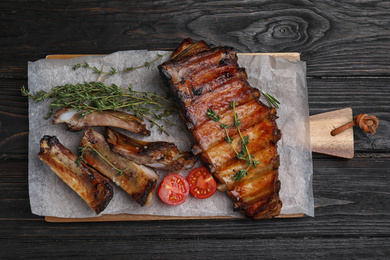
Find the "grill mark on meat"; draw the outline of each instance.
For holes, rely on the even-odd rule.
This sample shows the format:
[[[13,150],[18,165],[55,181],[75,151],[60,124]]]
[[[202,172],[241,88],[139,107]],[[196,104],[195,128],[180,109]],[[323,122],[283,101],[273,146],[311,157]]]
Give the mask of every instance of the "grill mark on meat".
[[[108,128],[106,130],[106,139],[113,151],[130,160],[136,162],[134,163],[145,165],[149,167],[169,171],[179,171],[184,168],[191,168],[198,159],[190,152],[180,151],[174,143],[161,141],[155,142],[150,142],[142,141],[131,138],[112,129]]]
[[[260,150],[253,153],[254,158],[253,159],[260,162],[258,166],[254,169],[253,167],[249,169],[248,174],[245,178],[250,179],[260,173],[274,169],[277,169],[279,166],[279,156],[277,153],[277,145],[268,145],[268,146]],[[247,168],[246,161],[235,159],[233,163],[218,172],[218,180],[222,183],[226,184],[227,188],[231,189],[236,183],[234,176],[239,170]]]
[[[200,41],[195,43],[190,39],[186,39],[181,45],[179,49],[178,49],[172,54],[171,59],[174,60],[181,60],[185,58],[185,57],[189,57],[193,56],[193,54],[201,52],[210,49],[210,45],[209,47],[204,41]]]
[[[80,146],[86,148],[83,157],[84,161],[99,171],[104,175],[110,179],[117,185],[130,195],[140,206],[148,205],[151,201],[156,184],[159,176],[152,170],[146,167],[137,164],[113,152],[110,148],[103,135],[91,129],[87,129],[82,139]],[[117,168],[124,171],[120,176],[117,171],[101,157],[102,156]],[[101,156],[95,154],[94,148]]]
[[[234,209],[242,212],[245,216],[257,219],[273,217],[279,215],[282,205],[279,197],[280,183],[278,176],[279,159],[276,142],[282,137],[276,123],[277,116],[275,108],[269,108],[259,100],[260,94],[259,90],[252,88],[247,81],[247,75],[244,69],[239,67],[237,63],[237,55],[231,47],[214,47],[206,48],[204,42],[197,44],[187,38],[174,53],[174,58],[159,66],[160,73],[163,80],[176,100],[183,118],[188,128],[193,134],[197,143],[192,147],[195,154],[200,153],[203,161],[213,173],[214,177],[224,186],[234,202]],[[224,130],[220,126],[221,122],[229,125],[233,123],[230,101],[237,101],[236,111],[242,121],[240,128],[243,136],[249,136],[249,143],[248,148],[254,159],[260,161],[256,168],[251,167],[247,176],[237,182],[233,178],[236,172],[246,167],[246,160],[238,160],[230,145],[224,139],[226,135]],[[214,122],[205,115],[209,107],[222,117],[219,123]],[[228,128],[229,137],[234,137],[233,145],[239,150],[240,146],[238,142],[240,138],[234,128]]]
[[[40,159],[50,166],[51,169],[70,187],[98,214],[106,208],[113,196],[113,190],[108,179],[104,177],[94,169],[81,162],[79,166],[75,163],[78,159],[76,155],[60,143],[57,137],[45,135],[40,142],[40,150],[39,154]]]
[[[199,147],[204,150],[207,150],[213,147],[219,143],[225,141],[226,134],[225,130],[221,127],[221,123],[228,125],[232,125],[234,121],[233,115],[233,111],[230,109],[221,116],[220,122],[216,122],[212,120],[209,120],[199,127],[193,131],[193,133],[198,142]],[[266,106],[261,106],[257,105],[257,101],[252,101],[236,107],[236,112],[238,116],[241,120],[241,129],[247,129],[258,123],[266,117],[268,109]],[[227,129],[229,136],[233,136],[237,134],[237,129],[232,127]]]
[[[99,126],[108,126],[115,127],[127,130],[136,133],[140,133],[144,135],[150,135],[150,131],[146,129],[146,125],[144,124],[143,120],[133,115],[124,112],[118,111],[108,110],[101,113],[96,111],[88,114],[80,118],[80,113],[83,113],[70,108],[64,108],[57,110],[51,123],[55,124],[66,123],[69,131],[79,131],[84,129],[88,127]]]
[[[223,48],[206,49],[197,53],[197,55],[187,56],[179,56],[174,59],[171,59],[172,62],[169,65],[170,70],[174,73],[180,72],[185,74],[188,73],[187,68],[192,68],[190,69],[196,68],[200,69],[200,67],[193,67],[192,64],[197,64],[197,66],[202,66],[211,64],[215,65],[219,65],[219,64],[222,59],[227,60],[237,61],[237,56],[233,49],[229,47],[221,47]]]
[[[206,114],[210,104],[212,104],[211,108],[217,113],[220,114],[224,113],[230,109],[230,102],[232,101],[239,100],[238,105],[251,100],[254,100],[250,87],[244,84],[240,81],[235,80],[231,82],[228,82],[212,92],[206,93],[200,96],[195,100],[185,107],[188,109],[186,114],[189,120],[193,122],[196,130],[199,127],[204,123],[209,120]]]
[[[197,66],[192,66],[189,64],[188,68],[184,69],[186,71],[180,70],[177,72],[177,76],[173,77],[177,80],[172,80],[172,84],[174,84],[177,91],[179,91],[183,94],[180,97],[183,103],[187,104],[193,101],[200,95],[195,95],[193,90],[204,87],[203,85],[209,82],[215,81],[215,84],[210,84],[208,89],[205,91],[212,91],[221,86],[222,86],[219,82],[227,81],[230,78],[236,76],[236,75],[241,76],[242,71],[237,68],[236,62],[231,62],[225,66],[221,66],[215,67],[215,64],[208,62],[204,64],[197,64]],[[182,77],[182,75],[187,75],[186,77]]]
[[[257,151],[277,141],[274,134],[273,123],[269,118],[255,125],[251,128],[242,132],[243,136],[249,136],[249,144],[247,147],[250,153]],[[216,146],[203,152],[202,157],[207,163],[213,165],[214,171],[218,171],[234,162],[236,155],[230,144],[226,142],[221,142]],[[233,140],[232,144],[239,152],[240,148],[239,140],[240,142],[240,137],[237,133],[236,135],[231,137],[235,139]]]

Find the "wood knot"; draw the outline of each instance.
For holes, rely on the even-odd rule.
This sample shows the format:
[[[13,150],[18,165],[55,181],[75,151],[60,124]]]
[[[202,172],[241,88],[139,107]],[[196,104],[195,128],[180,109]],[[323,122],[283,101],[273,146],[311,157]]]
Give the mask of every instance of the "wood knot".
[[[366,114],[361,114],[359,115],[354,117],[352,121],[345,124],[331,131],[331,135],[334,136],[356,125],[360,128],[367,133],[374,135],[379,124],[379,121],[377,117],[368,115]]]
[[[273,26],[271,35],[276,39],[281,38],[288,38],[292,39],[299,40],[301,36],[300,31],[299,33],[300,28],[298,23],[291,23],[289,24],[277,24],[274,26]]]

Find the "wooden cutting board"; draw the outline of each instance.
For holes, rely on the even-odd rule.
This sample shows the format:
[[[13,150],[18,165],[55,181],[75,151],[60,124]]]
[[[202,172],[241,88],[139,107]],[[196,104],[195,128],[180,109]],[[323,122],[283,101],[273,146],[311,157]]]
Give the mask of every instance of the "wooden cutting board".
[[[311,141],[312,151],[315,152],[350,159],[354,157],[354,145],[353,128],[349,128],[349,129],[335,136],[331,136],[330,132],[334,129],[347,123],[353,120],[353,113],[351,108],[346,108],[338,110],[324,113],[316,115],[310,116],[310,125]]]
[[[352,109],[349,108],[341,111],[337,111],[313,116],[310,116],[310,124],[312,148],[313,152],[323,153],[346,158],[353,158],[353,132],[352,128],[341,134],[335,137],[330,136],[330,131],[339,126],[349,121],[352,117]],[[194,216],[174,216],[152,215],[122,214],[115,215],[103,215],[98,217],[82,218],[62,218],[49,216],[45,216],[45,220],[48,222],[91,222],[114,221],[135,221],[154,220],[207,219],[231,219],[234,217],[220,216],[208,217]],[[240,53],[237,55],[269,55],[275,57],[285,58],[293,61],[300,60],[300,53]],[[46,59],[69,59],[88,55],[74,54],[57,54],[46,56]],[[302,217],[305,215],[303,214],[281,214],[276,218],[293,218]],[[97,57],[102,55],[93,55]]]

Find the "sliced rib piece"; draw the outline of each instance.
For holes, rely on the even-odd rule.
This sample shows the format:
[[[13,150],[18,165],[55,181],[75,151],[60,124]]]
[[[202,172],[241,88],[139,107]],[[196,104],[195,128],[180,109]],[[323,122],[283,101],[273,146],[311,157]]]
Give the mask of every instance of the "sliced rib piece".
[[[260,91],[250,86],[244,69],[238,66],[236,53],[231,47],[212,47],[202,42],[194,43],[189,39],[185,39],[173,54],[170,60],[159,66],[161,76],[181,110],[181,114],[188,128],[192,133],[196,141],[193,147],[193,153],[201,155],[203,161],[209,168],[222,187],[226,188],[228,193],[234,201],[234,209],[242,212],[245,216],[256,219],[273,217],[279,215],[282,205],[279,197],[280,183],[278,176],[279,159],[276,142],[282,137],[276,123],[276,110],[265,105],[259,100]],[[232,125],[234,121],[234,114],[231,107],[230,102],[236,102],[235,110],[238,117],[241,121],[240,130],[243,137],[248,137],[249,143],[247,147],[254,160],[260,161],[256,168],[252,166],[249,169],[246,160],[239,160],[232,146],[239,152],[241,148],[241,138],[236,127],[222,128],[220,124]],[[212,109],[221,119],[217,122],[211,120],[207,114],[208,109]],[[234,177],[238,171],[248,169],[248,175],[238,181]],[[231,144],[226,141],[227,133],[230,138],[234,138]]]
[[[107,110],[102,113],[96,111],[91,113],[87,113],[84,117],[80,115],[85,111],[77,111],[73,109],[69,108],[62,108],[57,111],[54,116],[52,123],[55,124],[66,123],[68,126],[68,130],[73,131],[79,131],[88,127],[99,126],[106,126],[115,127],[127,130],[136,133],[140,133],[144,135],[150,135],[150,131],[146,129],[146,125],[144,124],[143,120],[133,115],[124,112],[118,111]]]
[[[190,152],[180,151],[174,143],[161,141],[153,142],[147,142],[133,139],[110,128],[107,128],[106,133],[106,138],[113,151],[130,160],[138,164],[141,164],[153,168],[175,172],[179,171],[183,168],[191,168],[197,160],[195,156]]]
[[[125,191],[141,206],[150,204],[157,181],[159,177],[153,170],[141,165],[136,164],[132,161],[125,158],[116,153],[111,150],[103,135],[91,129],[86,130],[81,142],[80,146],[84,148],[83,160],[110,179],[117,185]],[[122,174],[117,170],[123,170]]]
[[[60,143],[57,137],[44,135],[40,142],[40,150],[39,154],[40,159],[50,166],[51,169],[87,203],[98,214],[106,208],[113,196],[113,190],[107,179],[101,175],[95,170],[89,167],[81,161],[79,167],[76,163],[78,158],[75,154]]]

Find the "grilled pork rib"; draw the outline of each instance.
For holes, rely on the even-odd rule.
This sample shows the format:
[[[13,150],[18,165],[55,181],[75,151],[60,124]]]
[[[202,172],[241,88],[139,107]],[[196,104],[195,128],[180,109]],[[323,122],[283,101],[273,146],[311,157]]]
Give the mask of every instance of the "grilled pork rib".
[[[183,168],[191,168],[197,160],[195,156],[190,152],[180,151],[174,143],[161,141],[155,142],[147,142],[133,139],[110,128],[107,128],[106,133],[106,138],[113,151],[138,164],[141,164],[152,168],[175,172],[179,171]]]
[[[52,123],[55,124],[66,123],[68,126],[68,130],[73,131],[79,131],[88,127],[97,126],[107,126],[116,127],[130,131],[136,133],[140,133],[144,135],[150,135],[150,131],[146,129],[146,126],[143,121],[139,118],[135,116],[124,112],[118,111],[107,110],[102,113],[96,112],[88,113],[84,116],[80,116],[81,112],[75,110],[70,108],[62,108],[57,111],[54,116]]]
[[[179,106],[183,119],[197,141],[192,150],[195,154],[200,153],[203,161],[208,167],[218,181],[226,187],[228,193],[234,201],[234,209],[240,211],[248,217],[257,219],[274,217],[280,214],[282,203],[279,197],[280,183],[278,176],[279,159],[276,142],[282,137],[276,123],[276,110],[265,105],[259,100],[260,92],[250,86],[244,69],[238,66],[236,53],[231,47],[211,47],[202,41],[194,43],[189,39],[185,39],[172,55],[171,59],[158,67],[163,81],[167,86]],[[225,141],[227,134],[220,124],[232,125],[235,120],[230,102],[237,102],[236,113],[241,122],[240,129],[243,136],[249,137],[249,143],[247,147],[254,160],[260,161],[256,168],[250,166],[247,176],[237,181],[233,178],[239,170],[247,168],[246,160],[239,160],[230,144]],[[236,150],[240,149],[238,132],[236,128],[232,127],[226,129],[230,137],[234,138],[232,144]],[[220,115],[220,122],[215,122],[207,116],[208,109],[212,109],[216,114]]]
[[[95,170],[89,167],[82,162],[77,166],[76,162],[78,157],[72,152],[60,143],[58,139],[54,136],[49,136],[45,135],[40,142],[40,150],[39,154],[40,159],[50,166],[50,168],[88,204],[98,214],[104,210],[109,203],[113,196],[113,190],[107,179],[101,175]]]
[[[144,166],[135,163],[113,152],[110,148],[103,135],[91,129],[87,129],[81,141],[80,146],[84,148],[83,160],[96,169],[111,180],[125,191],[141,206],[150,204],[157,181],[159,177],[154,171]],[[123,170],[122,174],[117,170]]]

